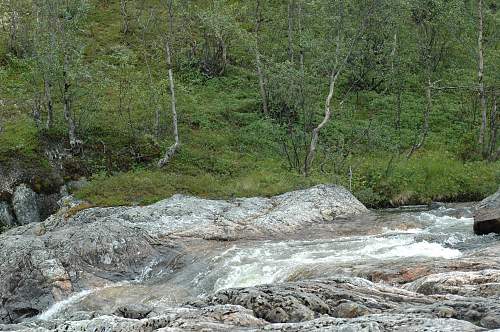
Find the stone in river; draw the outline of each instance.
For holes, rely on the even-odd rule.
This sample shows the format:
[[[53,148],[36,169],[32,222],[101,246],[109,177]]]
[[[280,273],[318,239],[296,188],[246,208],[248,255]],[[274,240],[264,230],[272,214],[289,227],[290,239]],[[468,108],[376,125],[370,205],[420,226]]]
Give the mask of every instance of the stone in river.
[[[500,234],[500,190],[493,195],[488,197],[477,205],[475,210],[474,217],[474,230],[475,234],[480,235],[484,235],[492,233]]]

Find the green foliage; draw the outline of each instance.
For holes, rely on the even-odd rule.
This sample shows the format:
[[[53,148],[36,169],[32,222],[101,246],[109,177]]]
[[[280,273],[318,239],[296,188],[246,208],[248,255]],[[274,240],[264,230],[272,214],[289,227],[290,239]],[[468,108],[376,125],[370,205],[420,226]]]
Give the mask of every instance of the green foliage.
[[[25,158],[34,158],[39,150],[39,140],[38,131],[33,121],[26,117],[21,117],[14,121],[10,121],[4,124],[1,132],[0,133],[0,160],[7,160],[14,157]]]
[[[436,0],[420,2],[396,1],[295,1],[289,50],[287,1],[263,1],[260,34],[255,36],[255,3],[236,0],[196,0],[176,1],[173,37],[174,65],[182,147],[166,170],[158,171],[154,165],[171,142],[170,98],[164,55],[164,37],[168,30],[165,1],[129,2],[130,31],[124,33],[119,1],[70,0],[36,1],[42,20],[34,21],[30,0],[12,2],[21,6],[28,33],[12,45],[6,25],[0,32],[0,162],[19,159],[47,169],[43,148],[47,142],[65,143],[67,127],[62,112],[62,78],[67,54],[73,114],[83,146],[83,153],[65,164],[67,178],[92,175],[90,186],[78,192],[78,196],[99,205],[144,204],[153,202],[175,193],[183,193],[215,198],[262,195],[267,196],[324,182],[339,183],[349,187],[348,171],[353,170],[352,189],[364,203],[374,207],[427,202],[434,200],[476,200],[492,192],[500,183],[499,164],[483,162],[477,147],[479,112],[476,92],[462,89],[436,89],[433,93],[434,110],[430,115],[430,130],[424,147],[408,161],[404,158],[421,127],[426,103],[423,85],[427,78],[428,62],[439,63],[431,68],[436,87],[474,85],[477,77],[475,51],[477,40],[474,2]],[[321,132],[314,167],[309,178],[299,175],[312,129],[322,119],[329,77],[337,59],[347,59],[332,99],[332,119]],[[486,19],[487,86],[498,86],[498,77],[498,12],[487,8]],[[37,101],[41,104],[42,123],[47,115],[43,80],[51,81],[55,112],[54,126],[48,131],[37,126],[30,116]],[[261,114],[261,101],[255,69],[255,41],[259,46],[269,100],[270,116]],[[156,111],[160,115],[157,129],[155,122]]]
[[[369,206],[395,206],[409,204],[429,203],[433,201],[472,201],[480,199],[490,194],[496,190],[500,181],[500,162],[490,164],[478,161],[464,163],[454,159],[451,155],[444,153],[426,153],[412,159],[398,158],[389,165],[387,158],[375,157],[364,159],[359,168],[355,170],[353,178],[353,189]]]

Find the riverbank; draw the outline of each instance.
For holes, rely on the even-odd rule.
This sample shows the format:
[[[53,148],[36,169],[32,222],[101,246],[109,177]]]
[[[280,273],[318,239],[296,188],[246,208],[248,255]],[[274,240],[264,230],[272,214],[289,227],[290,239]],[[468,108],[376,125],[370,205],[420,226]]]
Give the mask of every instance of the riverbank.
[[[372,208],[385,208],[405,205],[428,204],[434,201],[447,202],[460,202],[479,201],[495,192],[500,182],[500,163],[474,162],[462,163],[445,154],[430,153],[418,155],[416,158],[408,160],[402,156],[394,158],[389,165],[386,157],[366,156],[352,162],[357,164],[350,180],[348,175],[330,175],[316,172],[307,178],[285,168],[278,159],[261,160],[251,157],[240,159],[236,162],[226,166],[229,174],[204,170],[200,167],[195,169],[184,162],[182,158],[173,161],[172,167],[168,171],[145,168],[109,175],[103,173],[93,176],[88,185],[75,193],[78,198],[89,201],[98,206],[141,205],[150,204],[168,196],[179,193],[214,199],[228,199],[236,197],[271,196],[294,190],[307,188],[314,185],[324,183],[336,183],[352,189],[353,194],[366,206]]]
[[[41,168],[32,163],[29,168],[15,162],[9,166],[0,166],[3,175],[0,179],[0,204],[13,216],[15,211],[12,201],[15,188],[22,183],[34,190],[42,219],[55,212],[62,193],[69,192],[79,199],[86,201],[85,208],[96,206],[131,206],[151,204],[176,194],[183,194],[212,199],[231,199],[245,197],[268,197],[325,183],[337,183],[351,189],[355,196],[366,206],[374,209],[399,207],[409,205],[428,205],[434,202],[444,202],[449,203],[479,201],[496,191],[499,182],[500,163],[474,162],[465,163],[454,160],[445,155],[422,154],[413,159],[407,160],[403,157],[393,159],[389,168],[386,160],[382,157],[368,157],[358,160],[358,167],[353,171],[351,182],[348,176],[333,176],[316,172],[306,177],[284,168],[280,161],[271,159],[266,160],[240,159],[238,163],[230,167],[231,174],[209,171],[199,167],[189,166],[192,161],[181,158],[173,161],[171,167],[166,170],[159,170],[154,167],[144,167],[117,173],[98,173],[76,181],[77,177],[68,177],[62,172],[48,164]],[[10,223],[0,216],[0,232],[6,229]],[[181,156],[187,152],[181,150]]]

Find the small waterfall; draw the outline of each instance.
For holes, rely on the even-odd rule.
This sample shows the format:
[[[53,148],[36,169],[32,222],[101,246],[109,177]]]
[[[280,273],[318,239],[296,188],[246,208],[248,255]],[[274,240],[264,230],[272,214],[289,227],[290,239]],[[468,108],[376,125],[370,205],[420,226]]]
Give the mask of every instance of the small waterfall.
[[[72,295],[66,299],[55,303],[37,317],[40,320],[49,320],[53,318],[58,314],[71,305],[76,303],[93,293],[93,292],[97,290],[84,290],[79,292]]]
[[[79,292],[74,294],[67,298],[61,301],[55,303],[46,310],[36,317],[40,320],[49,320],[53,318],[58,314],[59,314],[69,307],[76,304],[84,299],[88,296],[92,294],[109,288],[116,287],[120,287],[129,284],[140,284],[150,278],[154,267],[158,264],[158,260],[154,259],[148,264],[143,268],[139,276],[135,279],[130,282],[128,281],[124,281],[111,284],[101,287],[89,290],[83,290]],[[162,271],[158,272],[161,274]]]
[[[105,286],[92,289],[83,290],[74,294],[63,300],[55,303],[46,310],[37,316],[37,319],[42,320],[49,320],[55,318],[62,313],[67,309],[71,307],[76,305],[90,296],[101,291],[111,288],[120,287],[127,285],[132,284],[131,282],[127,281],[119,282],[105,285]]]

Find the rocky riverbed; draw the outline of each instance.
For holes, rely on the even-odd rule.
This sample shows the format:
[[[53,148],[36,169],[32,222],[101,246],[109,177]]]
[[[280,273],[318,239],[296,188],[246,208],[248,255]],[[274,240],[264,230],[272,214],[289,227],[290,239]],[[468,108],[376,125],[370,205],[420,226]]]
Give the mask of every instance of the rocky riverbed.
[[[0,331],[379,331],[480,331],[500,328],[500,238],[496,235],[475,236],[473,232],[473,210],[471,205],[451,205],[423,211],[369,211],[342,187],[323,185],[270,198],[256,198],[216,201],[178,195],[147,207],[85,208],[85,203],[66,198],[60,211],[43,222],[19,227],[0,235]]]

